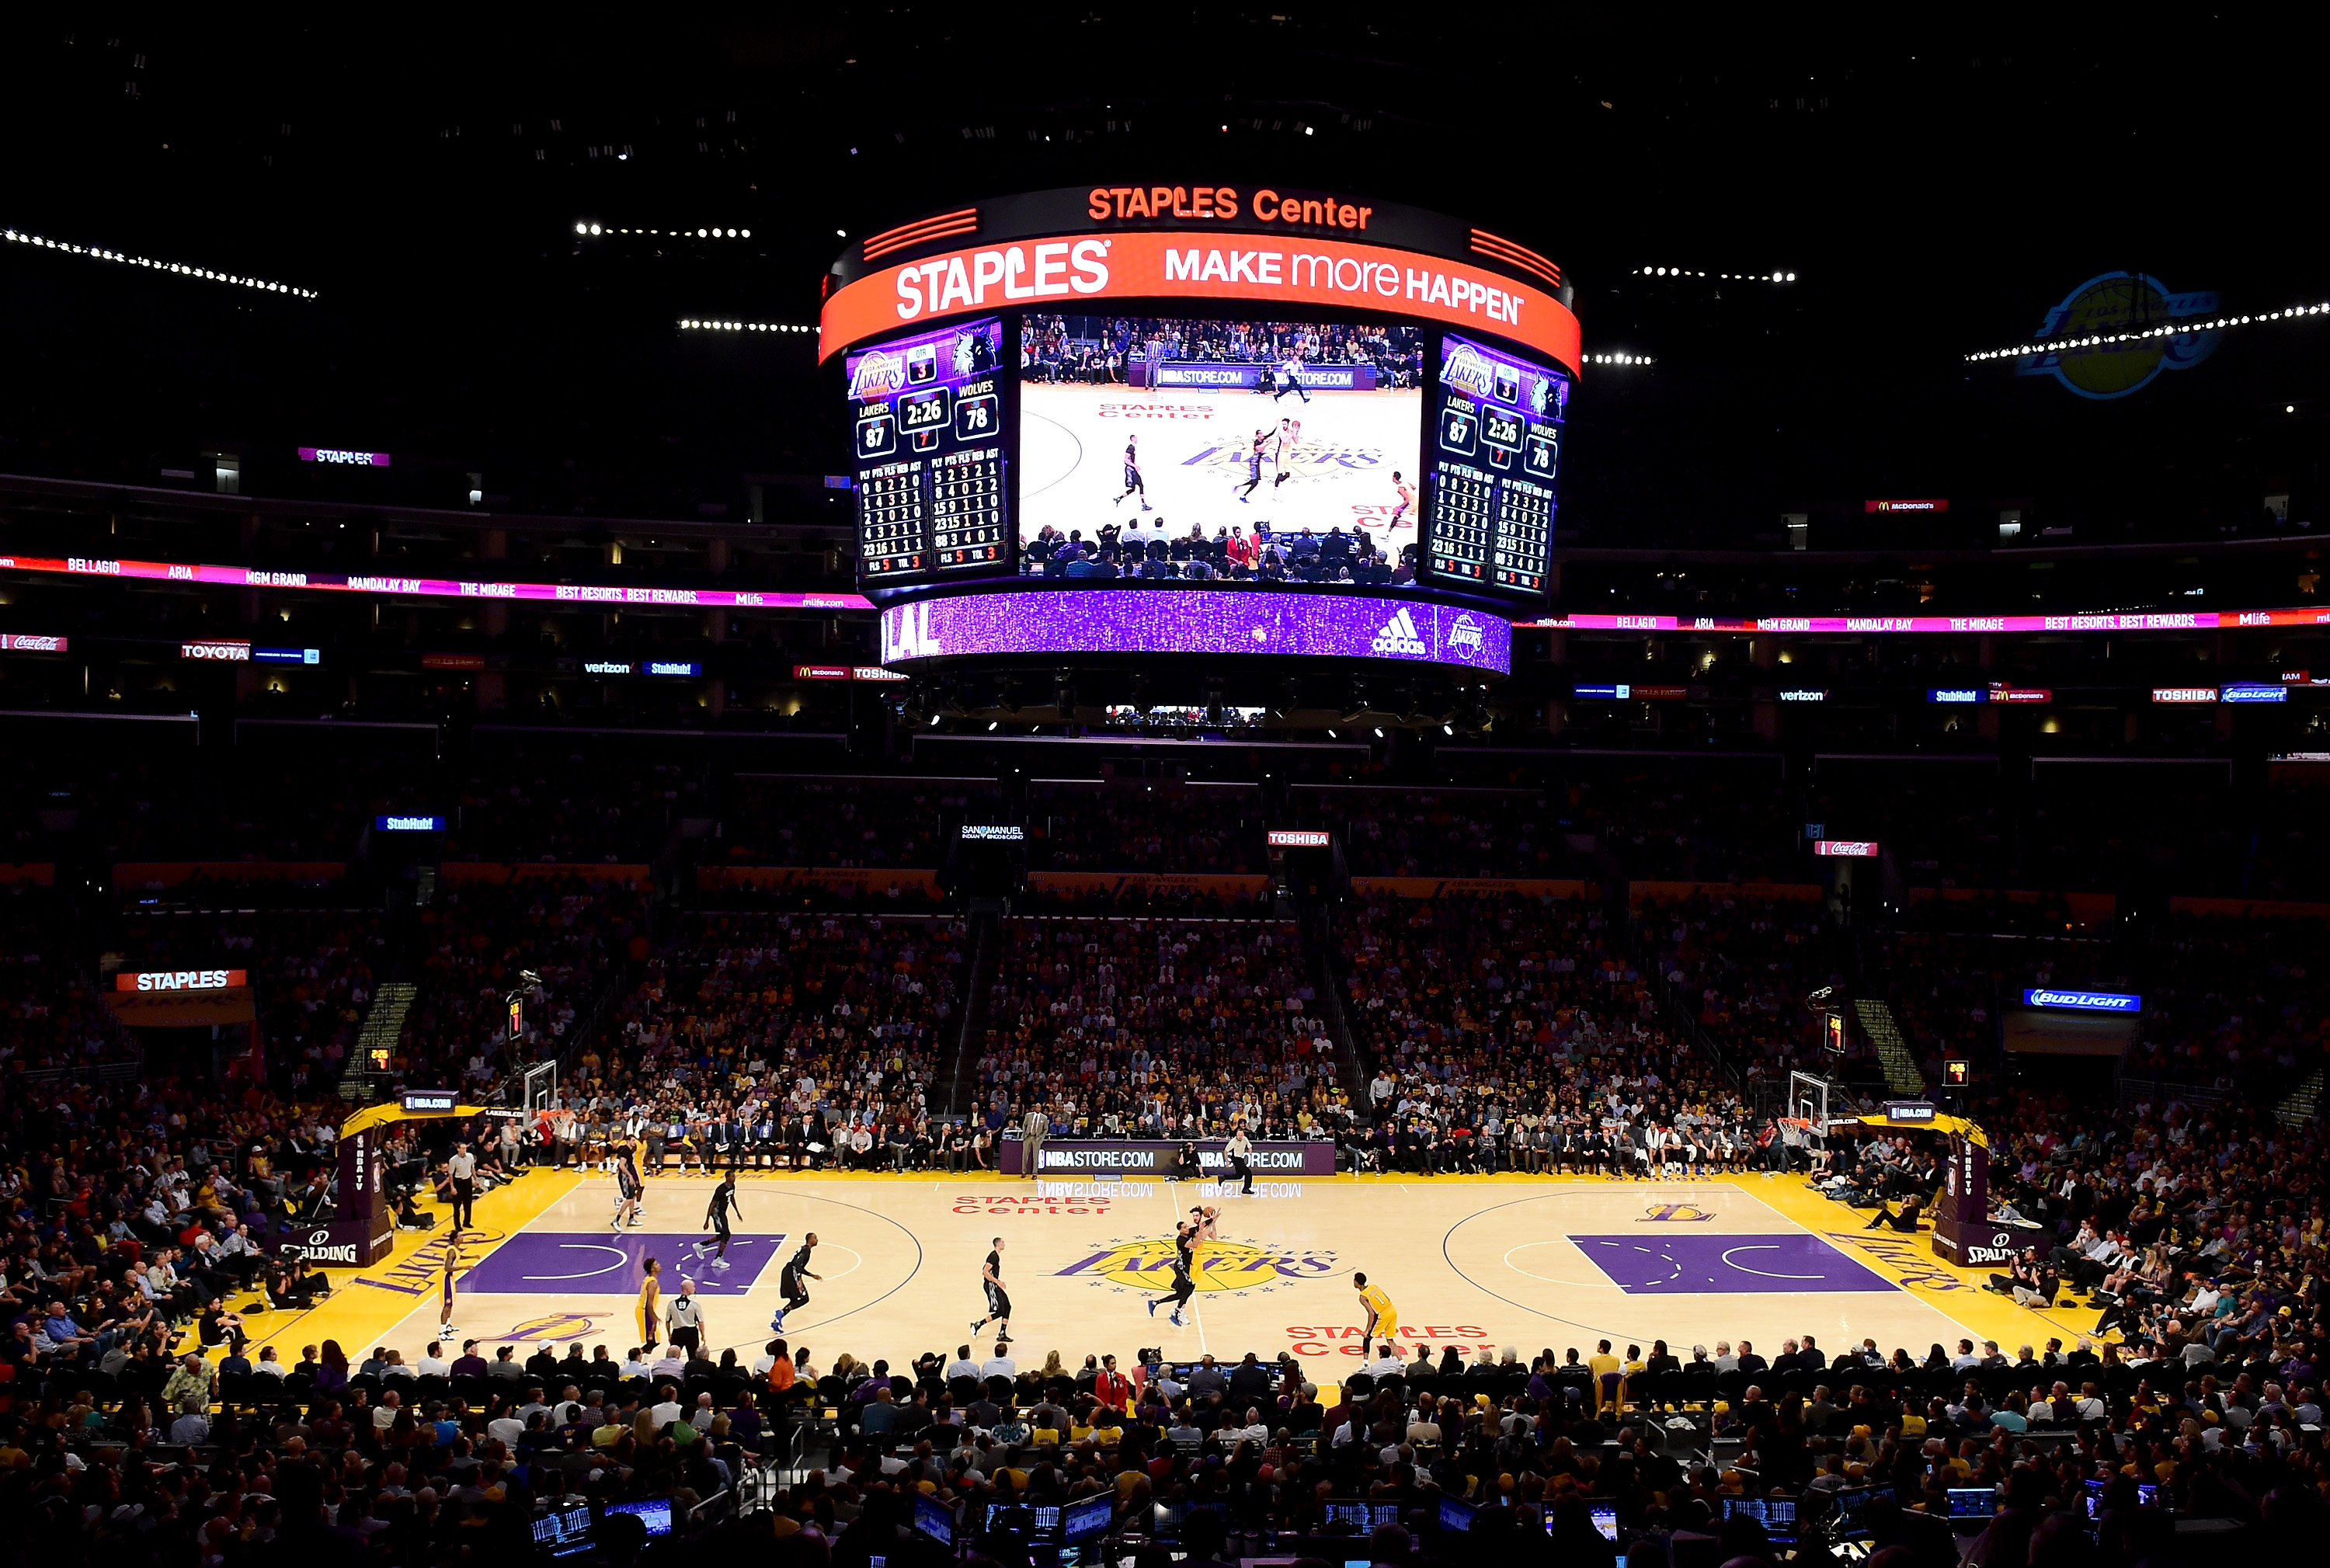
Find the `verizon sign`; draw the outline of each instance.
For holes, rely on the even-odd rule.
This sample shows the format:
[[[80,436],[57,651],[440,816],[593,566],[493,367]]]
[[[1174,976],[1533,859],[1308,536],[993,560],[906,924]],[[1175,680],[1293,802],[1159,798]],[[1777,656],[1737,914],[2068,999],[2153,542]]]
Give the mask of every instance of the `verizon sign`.
[[[157,971],[123,971],[117,973],[117,991],[126,993],[154,993],[222,990],[242,987],[247,984],[247,970],[241,968],[216,968]]]

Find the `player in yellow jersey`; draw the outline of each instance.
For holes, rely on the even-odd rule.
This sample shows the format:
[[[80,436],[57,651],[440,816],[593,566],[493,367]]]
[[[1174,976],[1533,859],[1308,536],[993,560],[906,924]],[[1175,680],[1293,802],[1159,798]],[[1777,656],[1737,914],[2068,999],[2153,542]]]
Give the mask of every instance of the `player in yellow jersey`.
[[[652,1351],[661,1341],[659,1262],[655,1257],[647,1257],[643,1262],[643,1277],[638,1304],[638,1311],[642,1347]]]
[[[1397,1312],[1395,1306],[1382,1287],[1370,1285],[1365,1272],[1355,1272],[1352,1279],[1367,1315],[1367,1321],[1363,1327],[1362,1356],[1366,1355],[1374,1339],[1384,1340],[1388,1354],[1397,1355]]]

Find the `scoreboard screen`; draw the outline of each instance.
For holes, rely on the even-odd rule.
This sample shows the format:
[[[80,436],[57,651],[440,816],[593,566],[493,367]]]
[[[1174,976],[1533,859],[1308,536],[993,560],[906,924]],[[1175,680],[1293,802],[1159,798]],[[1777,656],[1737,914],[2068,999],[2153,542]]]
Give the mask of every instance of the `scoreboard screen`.
[[[1456,334],[1444,334],[1434,385],[1425,475],[1423,551],[1427,579],[1454,586],[1533,596],[1545,592],[1549,571],[1563,420],[1570,383],[1558,372]]]
[[[1000,319],[990,316],[852,353],[845,360],[852,413],[859,578],[867,587],[1004,570],[1009,559]]]

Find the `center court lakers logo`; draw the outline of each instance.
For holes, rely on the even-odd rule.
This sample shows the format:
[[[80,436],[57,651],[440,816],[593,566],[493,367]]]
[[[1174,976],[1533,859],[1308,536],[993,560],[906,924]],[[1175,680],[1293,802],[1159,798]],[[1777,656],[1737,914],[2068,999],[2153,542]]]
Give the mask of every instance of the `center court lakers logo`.
[[[601,1313],[554,1312],[523,1322],[494,1337],[506,1341],[569,1341],[582,1338],[596,1331],[596,1319],[609,1315]]]
[[[1302,1281],[1331,1278],[1348,1271],[1331,1250],[1286,1252],[1236,1242],[1206,1242],[1199,1246],[1194,1278],[1200,1293],[1266,1293]],[[1167,1238],[1114,1239],[1056,1274],[1057,1278],[1084,1278],[1094,1287],[1148,1293],[1171,1290],[1175,1243]]]
[[[1639,1223],[1689,1223],[1711,1222],[1717,1217],[1716,1214],[1690,1202],[1652,1203]]]

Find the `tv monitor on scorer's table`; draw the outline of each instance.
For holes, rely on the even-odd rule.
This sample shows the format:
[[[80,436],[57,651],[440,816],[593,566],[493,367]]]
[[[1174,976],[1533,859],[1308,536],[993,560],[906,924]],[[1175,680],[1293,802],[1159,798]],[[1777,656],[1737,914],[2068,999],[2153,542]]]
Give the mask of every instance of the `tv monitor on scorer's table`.
[[[606,1513],[610,1515],[627,1514],[639,1518],[649,1539],[669,1536],[673,1526],[672,1501],[668,1498],[657,1498],[640,1501],[620,1502],[607,1505]]]
[[[1477,1511],[1474,1506],[1463,1500],[1443,1497],[1439,1506],[1438,1522],[1440,1529],[1459,1532],[1469,1532]]]
[[[1570,383],[1566,377],[1539,364],[1454,333],[1441,334],[1433,387],[1431,466],[1425,477],[1424,554],[1432,580],[1452,585],[1532,596],[1544,592],[1549,572],[1562,428]]]
[[[563,1508],[554,1508],[531,1521],[532,1537],[535,1546],[553,1557],[573,1555],[593,1550],[596,1545],[592,1535],[592,1517],[587,1505]]]
[[[1113,1492],[1077,1501],[1066,1506],[1062,1513],[1062,1534],[1065,1543],[1075,1544],[1095,1539],[1105,1535],[1113,1523],[1114,1500]]]
[[[1841,1490],[1835,1494],[1837,1535],[1842,1539],[1857,1539],[1867,1535],[1869,1528],[1867,1518],[1871,1504],[1894,1501],[1895,1494],[1890,1486],[1876,1486]]]
[[[1003,569],[1009,558],[1003,359],[1001,318],[991,316],[853,352],[845,360],[852,413],[859,579],[869,587]]]
[[[1325,1507],[1324,1518],[1327,1525],[1346,1527],[1358,1534],[1365,1534],[1381,1525],[1399,1523],[1400,1508],[1397,1503],[1381,1503],[1358,1499],[1329,1500]]]
[[[1394,324],[1246,321],[1030,315],[1021,319],[1018,519],[1021,574],[1065,581],[1264,580],[1388,584],[1413,581],[1417,509],[1401,493],[1417,483],[1424,330]]]
[[[1723,1518],[1727,1521],[1740,1517],[1753,1518],[1764,1525],[1767,1540],[1776,1545],[1790,1544],[1796,1539],[1798,1532],[1798,1501],[1793,1497],[1726,1497],[1723,1500]]]
[[[955,1516],[952,1508],[930,1497],[918,1495],[914,1498],[914,1527],[941,1546],[953,1546]]]
[[[1947,1489],[1946,1497],[1948,1516],[1953,1519],[1987,1519],[1995,1516],[1999,1495],[1994,1487],[1976,1488],[1953,1488]]]

